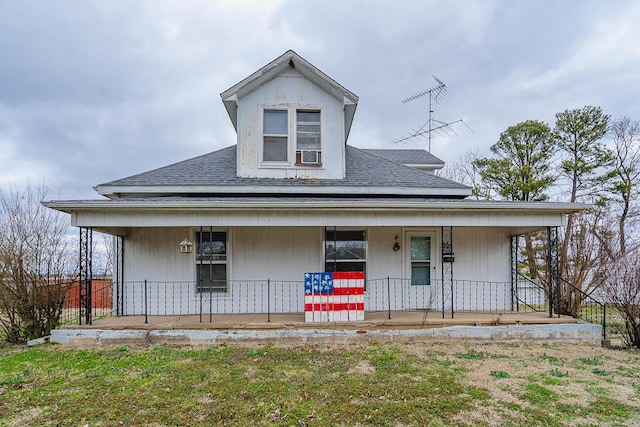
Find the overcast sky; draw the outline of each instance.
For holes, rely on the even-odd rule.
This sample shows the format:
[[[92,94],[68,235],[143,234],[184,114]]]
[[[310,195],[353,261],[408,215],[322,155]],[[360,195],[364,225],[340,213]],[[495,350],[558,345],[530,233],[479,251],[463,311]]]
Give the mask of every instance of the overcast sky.
[[[0,0],[0,188],[45,182],[52,190],[52,199],[98,198],[93,186],[236,144],[235,133],[218,95],[290,48],[360,97],[349,143],[360,148],[428,148],[424,139],[394,145],[393,141],[427,122],[428,97],[404,104],[400,100],[436,85],[432,73],[445,83],[449,90],[435,110],[435,118],[448,123],[461,119],[473,129],[473,133],[458,124],[453,135],[433,139],[432,154],[451,162],[474,147],[484,157],[504,129],[522,121],[534,118],[553,125],[556,112],[596,104],[615,119],[625,115],[640,121],[640,1],[516,1],[512,0],[454,1],[230,1],[22,1]]]

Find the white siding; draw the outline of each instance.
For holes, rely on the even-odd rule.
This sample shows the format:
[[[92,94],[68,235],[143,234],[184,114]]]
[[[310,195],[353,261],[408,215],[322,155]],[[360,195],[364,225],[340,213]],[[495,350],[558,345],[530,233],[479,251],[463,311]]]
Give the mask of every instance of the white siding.
[[[195,281],[194,263],[195,259],[193,254],[181,254],[178,245],[186,235],[193,241],[194,237],[193,232],[187,231],[183,228],[137,228],[132,230],[124,240],[124,252],[125,256],[124,271],[124,281],[141,281],[145,280],[158,281]]]
[[[148,314],[167,314],[232,313],[303,312],[303,273],[323,270],[323,239],[324,227],[261,227],[229,228],[228,264],[229,286],[228,293],[198,294],[195,290],[196,267],[194,254],[180,254],[178,244],[188,232],[189,239],[195,239],[195,228],[134,228],[124,240],[125,314],[144,314],[145,282]],[[440,228],[358,227],[367,230],[367,292],[365,296],[365,310],[441,309],[443,300],[448,311],[451,307],[451,292],[449,286],[442,290],[440,254]],[[504,310],[510,308],[510,248],[508,234],[505,229],[491,228],[458,227],[453,230],[455,259],[454,266],[454,310]],[[410,286],[407,265],[410,254],[406,233],[433,232],[433,283],[429,286]],[[399,251],[392,251],[397,235],[401,247]]]
[[[232,276],[234,280],[264,280],[268,278],[281,281],[301,281],[305,272],[316,272],[323,271],[323,228],[311,227],[284,228],[280,227],[251,227],[234,229],[232,234],[233,238],[232,255]]]
[[[453,229],[453,249],[455,253],[454,272],[455,278],[459,280],[482,280],[500,282],[509,282],[511,278],[510,251],[510,239],[505,229],[496,228],[462,227]]]
[[[393,248],[397,236],[400,244],[402,244],[402,228],[398,227],[372,227],[367,229],[368,247],[367,264],[367,279],[371,280],[376,279],[382,279],[387,277],[398,278],[403,277],[402,258],[403,260],[403,248],[394,253]]]

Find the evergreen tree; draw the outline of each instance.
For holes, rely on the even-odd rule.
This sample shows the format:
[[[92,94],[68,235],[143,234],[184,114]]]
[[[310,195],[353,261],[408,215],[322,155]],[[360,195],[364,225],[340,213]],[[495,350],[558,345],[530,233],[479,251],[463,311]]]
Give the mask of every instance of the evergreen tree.
[[[595,183],[602,174],[598,175],[598,171],[603,171],[606,167],[611,166],[613,158],[610,151],[606,149],[603,140],[608,130],[609,116],[603,113],[600,107],[586,106],[581,109],[566,110],[556,114],[556,124],[553,134],[557,148],[560,152],[561,160],[559,170],[561,175],[569,180],[571,187],[569,202],[576,202],[583,191],[593,189]]]
[[[529,120],[510,127],[501,134],[497,143],[490,147],[496,157],[478,159],[474,163],[484,181],[503,199],[517,201],[542,201],[548,198],[546,191],[554,182],[556,178],[550,173],[551,158],[553,154],[553,142],[552,133],[549,127],[540,121]]]

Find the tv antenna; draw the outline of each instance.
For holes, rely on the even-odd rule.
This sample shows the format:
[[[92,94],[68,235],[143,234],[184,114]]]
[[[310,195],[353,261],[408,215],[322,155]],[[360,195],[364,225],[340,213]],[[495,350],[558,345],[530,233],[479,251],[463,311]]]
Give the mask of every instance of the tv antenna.
[[[447,92],[447,88],[444,82],[432,75],[437,84],[436,86],[408,97],[402,100],[403,104],[407,103],[425,96],[429,96],[429,108],[428,121],[420,127],[411,130],[410,134],[392,141],[395,143],[403,142],[414,138],[418,138],[426,136],[428,140],[428,150],[431,154],[431,142],[433,134],[442,135],[442,134],[449,135],[449,132],[457,135],[451,126],[456,123],[463,123],[473,134],[473,130],[461,119],[451,122],[445,122],[434,119],[434,109]]]

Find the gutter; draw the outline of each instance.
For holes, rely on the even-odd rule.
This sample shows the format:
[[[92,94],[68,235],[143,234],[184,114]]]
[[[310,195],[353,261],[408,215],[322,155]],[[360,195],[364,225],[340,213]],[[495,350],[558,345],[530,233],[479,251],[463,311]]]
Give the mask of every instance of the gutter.
[[[120,199],[116,200],[47,201],[42,203],[45,207],[69,213],[80,211],[134,211],[144,210],[169,211],[192,210],[296,210],[300,211],[317,210],[340,210],[344,211],[357,210],[378,211],[395,210],[443,211],[492,212],[509,211],[570,213],[584,211],[590,209],[593,205],[563,202],[529,202],[463,201],[430,201],[426,202],[399,200],[377,201],[373,199],[351,202],[347,200],[322,200],[276,201],[250,201],[198,200],[143,200]]]

